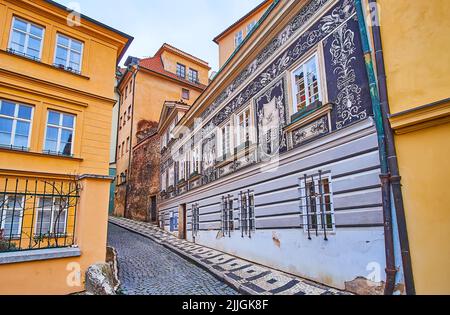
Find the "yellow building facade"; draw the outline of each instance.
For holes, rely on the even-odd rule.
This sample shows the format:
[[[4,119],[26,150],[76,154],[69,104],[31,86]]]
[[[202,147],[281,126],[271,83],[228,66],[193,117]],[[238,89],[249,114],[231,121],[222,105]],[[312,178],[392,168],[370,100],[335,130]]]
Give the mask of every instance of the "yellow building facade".
[[[116,182],[123,188],[130,174],[130,166],[133,148],[152,130],[156,131],[163,105],[167,101],[181,101],[190,105],[194,102],[207,86],[209,82],[208,76],[210,68],[208,63],[168,44],[164,44],[153,57],[140,59],[129,57],[125,63],[127,67],[118,85],[118,90],[121,97],[118,124],[117,161],[117,171]],[[116,192],[114,215],[125,216],[125,192]]]
[[[117,62],[133,39],[129,36],[50,1],[24,0],[16,1],[0,0],[0,186],[1,235],[0,243],[0,294],[65,294],[82,291],[84,287],[84,274],[88,266],[105,261],[108,211],[110,130],[114,101],[114,79]]]
[[[448,193],[448,179],[450,175],[450,167],[448,159],[450,152],[450,59],[448,55],[450,48],[450,2],[446,0],[425,1],[391,0],[377,0],[386,74],[388,98],[391,113],[390,121],[395,134],[395,140],[399,164],[410,249],[413,278],[417,294],[450,294],[450,273],[448,269],[450,262],[450,253],[448,244],[450,240],[450,207],[446,198]]]

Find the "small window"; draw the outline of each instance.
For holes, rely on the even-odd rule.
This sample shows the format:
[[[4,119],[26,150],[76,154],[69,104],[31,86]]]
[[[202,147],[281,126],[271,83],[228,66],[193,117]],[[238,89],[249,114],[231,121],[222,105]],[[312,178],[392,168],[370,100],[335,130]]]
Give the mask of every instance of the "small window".
[[[119,123],[119,128],[121,131],[122,127],[122,120],[123,120],[122,116],[120,116]]]
[[[222,197],[222,204],[221,202],[222,208],[222,230],[223,236],[227,236],[231,237],[231,233],[234,229],[234,215],[233,202],[234,200],[232,195],[230,195]]]
[[[199,208],[198,204],[193,204],[192,207],[192,218],[191,222],[192,232],[193,237],[197,236],[200,229],[200,217]]]
[[[292,74],[294,97],[294,113],[296,113],[303,110],[317,101],[321,101],[320,84],[320,80],[318,70],[318,62],[317,55],[314,56],[298,67]]]
[[[131,95],[133,90],[132,86],[133,82],[131,79],[129,86],[129,92]]]
[[[245,144],[250,142],[250,130],[252,122],[251,123],[250,108],[247,108],[236,116],[236,124],[237,128],[236,133],[236,138],[237,140],[236,147],[239,148]]]
[[[24,197],[12,196],[0,194],[0,205],[2,210],[0,216],[0,230],[2,230],[2,234],[5,239],[12,239],[21,237],[22,220],[24,209]]]
[[[166,191],[167,189],[167,180],[166,182],[167,176],[166,171],[164,171],[161,175],[161,191]]]
[[[128,86],[127,84],[125,91],[125,99],[127,99],[128,95]]]
[[[184,65],[177,63],[177,76],[183,79],[187,78],[186,77],[186,67]]]
[[[186,158],[182,157],[179,162],[178,172],[179,170],[178,179],[179,181],[184,180],[186,180],[185,176],[186,168],[185,159]]]
[[[248,23],[247,30],[247,35],[253,30],[257,23],[255,22],[257,21],[255,21],[251,22],[249,25]]]
[[[66,233],[68,211],[70,207],[67,198],[58,198],[46,197],[44,198],[40,198],[38,204],[37,215],[34,232],[35,236],[40,236],[63,235]]]
[[[122,146],[120,144],[118,147],[117,158],[120,159],[121,155],[121,150]]]
[[[63,35],[59,34],[57,36],[57,40],[54,65],[58,67],[61,67],[69,71],[77,73],[81,73],[82,58],[83,50],[83,43],[79,41]]]
[[[128,120],[132,119],[131,118],[131,110],[132,112],[131,104],[128,108],[127,115]]]
[[[191,99],[190,98],[190,91],[187,89],[182,89],[182,99],[187,100]]]
[[[195,146],[192,152],[191,166],[192,174],[199,174],[200,172],[200,164],[202,159],[201,154],[201,145],[199,144]]]
[[[50,154],[55,154],[60,155],[71,156],[73,153],[73,145],[75,126],[75,116],[70,114],[63,113],[51,110],[49,110],[48,113],[46,134],[44,151]]]
[[[33,111],[33,107],[2,100],[0,100],[0,146],[15,148],[19,148],[26,151],[29,147],[31,131],[31,126]]]
[[[131,138],[127,137],[126,144],[126,152],[129,152],[130,143],[130,139]]]
[[[188,76],[188,80],[194,83],[199,83],[198,71],[191,69],[189,69]]]
[[[242,30],[238,32],[235,35],[235,46],[236,48],[242,43],[244,38],[243,37],[243,32]]]
[[[231,141],[232,137],[231,136],[231,122],[229,122],[219,129],[219,138],[218,136],[219,142],[219,151],[218,151],[220,155],[217,157],[220,159],[224,159],[228,157],[231,153],[232,144]]]
[[[319,234],[323,234],[326,241],[327,239],[327,233],[334,231],[335,224],[333,204],[332,200],[331,181],[330,175],[325,175],[320,170],[318,174],[310,176],[304,175],[300,180],[300,185],[301,205],[303,220],[303,227],[309,238],[313,235],[319,236]]]
[[[251,233],[256,230],[255,221],[255,214],[254,193],[251,191],[247,191],[245,192],[241,192],[239,197],[240,223],[240,228],[242,235],[242,237],[246,236],[251,237]]]
[[[174,186],[175,173],[174,166],[173,164],[169,169],[168,178],[168,183],[169,187]]]
[[[12,24],[11,36],[9,44],[9,51],[13,53],[21,55],[35,60],[41,60],[43,39],[44,35],[44,28],[37,25],[16,17],[14,17]]]

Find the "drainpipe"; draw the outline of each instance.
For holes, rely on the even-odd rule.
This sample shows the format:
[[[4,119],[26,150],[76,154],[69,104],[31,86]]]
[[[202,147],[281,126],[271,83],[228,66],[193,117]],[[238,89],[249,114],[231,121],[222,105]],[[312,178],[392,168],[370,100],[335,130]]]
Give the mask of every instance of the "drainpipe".
[[[379,148],[379,152],[381,167],[381,173],[380,175],[382,191],[382,203],[384,222],[384,229],[386,264],[386,282],[384,295],[392,295],[395,287],[395,279],[397,271],[395,265],[394,242],[394,238],[392,226],[391,194],[389,178],[390,178],[388,162],[387,146],[385,132],[385,126],[383,120],[383,114],[381,109],[380,100],[372,59],[362,5],[361,0],[355,0],[358,18],[359,28],[369,84],[374,117],[377,133]]]
[[[399,169],[398,160],[396,152],[394,135],[389,120],[390,112],[384,60],[379,23],[372,23],[372,31],[375,53],[375,59],[378,75],[378,79],[380,102],[383,118],[383,123],[385,127],[388,161],[390,172],[390,182],[391,182],[398,227],[403,268],[406,290],[406,294],[411,295],[416,295],[415,288],[410,251],[405,211],[401,187],[401,177],[399,173]],[[369,0],[369,3],[372,7],[377,8],[377,0]],[[377,21],[379,21],[378,10],[373,13],[377,15]]]

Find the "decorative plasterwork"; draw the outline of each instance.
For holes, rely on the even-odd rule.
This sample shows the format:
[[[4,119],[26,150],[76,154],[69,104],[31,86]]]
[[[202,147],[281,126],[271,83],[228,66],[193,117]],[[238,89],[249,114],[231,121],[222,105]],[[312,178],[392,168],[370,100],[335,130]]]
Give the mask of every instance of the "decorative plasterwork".
[[[293,147],[296,147],[314,139],[329,132],[329,117],[330,116],[326,115],[311,123],[304,127],[297,129],[292,132],[292,141]]]

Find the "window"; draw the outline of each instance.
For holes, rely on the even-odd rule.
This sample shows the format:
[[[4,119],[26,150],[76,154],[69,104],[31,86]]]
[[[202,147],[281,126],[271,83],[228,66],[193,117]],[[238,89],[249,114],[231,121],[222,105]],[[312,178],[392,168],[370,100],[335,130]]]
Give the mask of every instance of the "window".
[[[161,175],[161,191],[166,191],[167,187],[167,174],[165,170]]]
[[[190,91],[187,89],[182,89],[182,99],[189,100],[190,98]]]
[[[22,220],[24,208],[24,197],[12,196],[1,194],[0,197],[0,228],[3,232],[4,238],[8,239],[17,238],[21,236],[21,230]]]
[[[199,174],[200,172],[200,165],[202,157],[201,156],[201,146],[202,145],[198,144],[194,147],[192,154],[191,166],[192,174]]]
[[[118,146],[117,159],[120,159],[121,155],[121,145]]]
[[[123,140],[122,145],[121,155],[124,156],[124,153],[125,143]]]
[[[219,159],[224,157],[224,159],[230,155],[231,151],[231,124],[232,123],[228,122],[219,130],[219,138],[218,136],[219,142],[219,151],[220,156],[218,156]]]
[[[162,136],[161,143],[161,149],[163,149],[167,147],[167,135],[165,132]]]
[[[127,137],[126,144],[126,152],[128,153],[129,152],[130,144],[130,137]]]
[[[170,225],[170,231],[173,232],[178,230],[178,211],[172,211],[171,210],[169,219]]]
[[[236,123],[237,129],[236,131],[237,141],[236,145],[238,148],[243,145],[250,141],[250,129],[251,125],[250,108],[247,108],[236,116]]]
[[[256,23],[258,22],[255,21],[251,22],[249,25],[248,23],[247,30],[247,35],[251,32],[256,25]]]
[[[55,56],[55,60],[54,62],[55,66],[62,67],[67,70],[79,73],[81,72],[82,59],[83,47],[83,43],[69,37],[57,33],[57,40]]]
[[[131,118],[131,109],[132,111],[131,104],[128,108],[127,115],[127,119],[130,120]]]
[[[323,233],[325,240],[327,240],[327,233],[334,231],[334,213],[332,201],[331,178],[329,175],[324,175],[321,171],[316,175],[309,176],[305,175],[300,180],[301,205],[303,220],[303,225],[306,233],[308,233],[308,238],[311,239],[311,234],[319,235],[319,233]]]
[[[129,86],[129,92],[131,95],[133,90],[132,87],[133,81],[131,79]]]
[[[119,128],[121,131],[122,127],[122,116],[120,116],[119,123]]]
[[[251,233],[256,230],[255,223],[255,215],[254,194],[251,190],[246,192],[241,192],[239,198],[240,222],[240,228],[242,235],[242,237],[246,236],[251,237]]]
[[[223,236],[227,236],[231,237],[231,231],[234,230],[234,224],[233,211],[234,213],[233,204],[233,195],[229,195],[227,196],[222,197],[222,230]]]
[[[67,198],[58,198],[46,197],[44,198],[40,198],[38,204],[37,215],[35,229],[34,235],[38,236],[51,235],[64,235],[66,232],[66,228],[69,204]]]
[[[174,120],[170,125],[168,130],[169,134],[169,141],[175,138],[174,134],[173,133],[174,130],[176,126],[176,121]]]
[[[315,55],[307,61],[301,65],[293,72],[292,76],[293,80],[294,102],[294,113],[301,111],[315,102],[321,100],[320,85],[320,81],[318,71],[318,63],[317,56]]]
[[[185,159],[186,158],[182,157],[179,162],[179,166],[178,171],[179,171],[178,178],[179,181],[184,180],[186,179],[185,174],[186,170]]]
[[[198,204],[193,204],[192,207],[192,218],[191,222],[193,238],[194,237],[198,235],[199,227],[199,223],[200,223],[199,219],[200,217],[199,208]]]
[[[243,32],[242,30],[238,32],[235,35],[235,47],[237,48],[243,41]]]
[[[186,67],[184,65],[177,63],[177,73],[176,73],[178,77],[185,79],[186,77]]]
[[[10,40],[9,45],[9,50],[14,53],[18,54],[37,60],[41,60],[42,47],[44,32],[44,28],[37,25],[16,17],[14,17],[12,27]]]
[[[194,83],[198,83],[199,81],[198,75],[198,71],[191,69],[189,69],[188,76],[188,80]]]
[[[55,154],[69,156],[73,155],[73,143],[75,123],[75,115],[67,114],[51,110],[49,110],[48,113],[46,134],[44,151],[45,151],[51,154]]]
[[[31,124],[33,112],[33,107],[2,100],[0,100],[0,146],[6,146],[24,149],[28,149],[29,147],[31,128]]]
[[[174,165],[173,165],[169,168],[168,179],[168,183],[169,187],[174,186]]]

